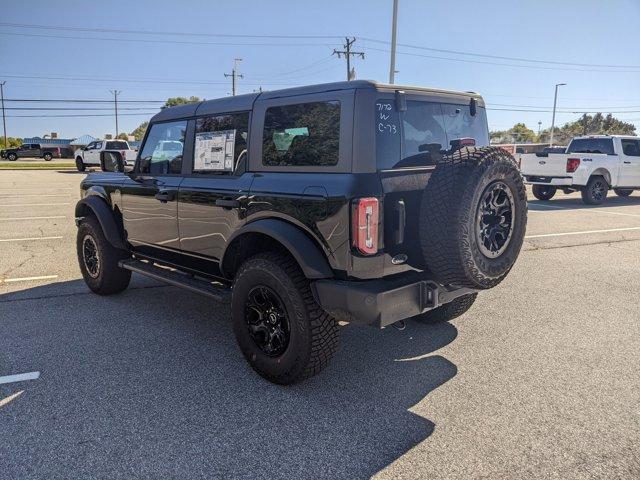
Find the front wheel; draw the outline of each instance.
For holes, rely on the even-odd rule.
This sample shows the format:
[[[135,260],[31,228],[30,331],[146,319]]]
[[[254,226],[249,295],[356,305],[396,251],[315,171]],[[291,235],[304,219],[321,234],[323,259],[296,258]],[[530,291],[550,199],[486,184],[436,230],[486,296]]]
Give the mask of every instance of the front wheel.
[[[81,157],[77,157],[76,160],[76,166],[78,171],[80,172],[84,172],[86,168],[82,158]]]
[[[551,199],[555,195],[557,188],[553,186],[543,185],[536,185],[538,184],[532,186],[532,192],[535,198],[542,201],[547,201]]]
[[[309,287],[309,283],[295,261],[286,254],[270,252],[254,256],[243,264],[236,275],[233,290],[231,307],[234,333],[243,355],[256,372],[273,383],[285,385],[294,383],[314,375],[326,367],[337,349],[339,333],[337,322],[316,303]]]
[[[460,316],[470,309],[477,297],[477,293],[474,293],[461,296],[448,303],[428,311],[413,318],[418,321],[431,324],[449,321]]]
[[[582,188],[581,193],[583,202],[588,205],[599,205],[603,203],[607,196],[609,185],[603,176],[592,176],[589,180],[586,186]]]
[[[631,195],[632,194],[634,190],[632,189],[614,189],[615,194],[620,197],[627,197]]]
[[[51,161],[53,157],[52,156],[50,153],[46,153],[45,155],[44,153],[43,159],[46,161]]]
[[[114,247],[107,240],[97,219],[92,215],[82,220],[77,232],[77,254],[81,272],[86,284],[93,292],[102,295],[108,295],[117,293],[127,288],[131,277],[131,271],[123,269],[118,266],[119,261],[129,257],[128,252]]]

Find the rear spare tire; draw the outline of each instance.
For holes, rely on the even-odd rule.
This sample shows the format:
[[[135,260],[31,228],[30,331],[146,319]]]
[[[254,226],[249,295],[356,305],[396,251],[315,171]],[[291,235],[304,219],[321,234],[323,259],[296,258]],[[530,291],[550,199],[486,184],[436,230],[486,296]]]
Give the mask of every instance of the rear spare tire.
[[[536,185],[538,184],[532,186],[532,192],[535,197],[539,200],[544,201],[550,200],[555,194],[557,189],[553,186],[543,185]]]
[[[512,156],[499,147],[464,148],[446,156],[438,164],[425,189],[421,204],[419,227],[421,248],[427,268],[443,283],[478,289],[492,288],[504,279],[517,259],[524,239],[527,220],[527,208],[526,191],[519,170]]]

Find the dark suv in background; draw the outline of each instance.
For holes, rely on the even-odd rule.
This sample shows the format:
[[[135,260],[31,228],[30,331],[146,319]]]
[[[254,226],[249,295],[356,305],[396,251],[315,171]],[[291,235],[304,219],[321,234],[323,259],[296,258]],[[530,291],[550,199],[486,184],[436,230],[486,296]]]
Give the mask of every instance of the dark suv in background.
[[[525,189],[513,158],[501,149],[490,148],[484,102],[478,94],[352,81],[236,96],[165,109],[151,119],[133,171],[125,173],[120,153],[105,151],[100,164],[108,173],[90,174],[82,183],[82,198],[76,207],[78,261],[87,285],[98,294],[113,294],[127,287],[132,271],[230,303],[235,335],[245,358],[258,373],[275,383],[290,384],[323,370],[337,349],[339,321],[384,327],[411,317],[424,322],[447,321],[469,310],[479,291],[495,286],[504,279],[518,256],[523,241],[527,216]]]

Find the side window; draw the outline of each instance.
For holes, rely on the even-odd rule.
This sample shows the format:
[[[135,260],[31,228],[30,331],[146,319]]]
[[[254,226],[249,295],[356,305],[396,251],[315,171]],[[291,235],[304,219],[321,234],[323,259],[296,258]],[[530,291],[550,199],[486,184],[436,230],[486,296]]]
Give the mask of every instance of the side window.
[[[622,139],[621,142],[624,155],[629,156],[640,156],[640,141],[636,140],[626,139]]]
[[[196,123],[194,154],[194,173],[211,174],[232,174],[238,165],[238,161],[247,154],[247,147],[249,116],[247,112],[197,118]]]
[[[181,174],[183,150],[187,125],[187,121],[179,121],[153,124],[148,134],[140,155],[139,163],[137,169],[138,173],[145,173],[153,175],[166,174]]]
[[[96,150],[102,149],[103,143],[104,142],[98,142],[94,145],[94,149],[98,149]]]
[[[330,166],[338,164],[339,155],[340,104],[337,100],[328,102],[315,102],[267,108],[263,134],[262,163],[266,166]]]
[[[95,142],[90,142],[92,143],[89,143],[86,147],[87,150],[91,150],[95,148]]]

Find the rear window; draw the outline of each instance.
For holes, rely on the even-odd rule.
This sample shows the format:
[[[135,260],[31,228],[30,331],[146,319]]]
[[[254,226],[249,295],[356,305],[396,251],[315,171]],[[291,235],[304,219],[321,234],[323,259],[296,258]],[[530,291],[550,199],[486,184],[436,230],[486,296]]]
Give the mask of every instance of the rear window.
[[[337,100],[328,102],[315,102],[274,107],[268,108],[265,115],[262,158],[263,165],[270,166],[332,166],[337,164],[339,156],[340,104]]]
[[[378,169],[388,169],[417,166],[432,165],[447,151],[452,140],[462,138],[474,138],[477,146],[487,146],[489,142],[488,129],[485,109],[478,106],[476,116],[470,116],[470,105],[463,105],[417,101],[407,101],[407,110],[403,112],[397,111],[393,98],[376,101],[376,153]]]
[[[106,149],[109,150],[121,150],[125,149],[125,150],[129,148],[127,142],[121,141],[110,141],[106,142]]]
[[[613,140],[610,138],[584,138],[580,139],[576,139],[571,142],[567,150],[567,153],[591,153],[610,154],[614,154]]]

